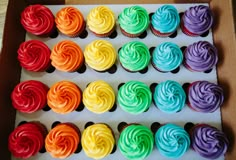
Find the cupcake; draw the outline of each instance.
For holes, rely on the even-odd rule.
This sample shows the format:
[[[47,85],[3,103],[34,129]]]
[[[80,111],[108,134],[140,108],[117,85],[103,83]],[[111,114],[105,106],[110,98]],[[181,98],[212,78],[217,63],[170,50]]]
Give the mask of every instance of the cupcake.
[[[47,70],[51,67],[51,63],[50,56],[51,52],[47,45],[42,42],[38,40],[31,40],[21,43],[20,45],[17,52],[18,53],[18,57],[17,57],[20,63],[21,67],[25,68],[27,70],[37,72],[42,72]]]
[[[39,81],[33,80],[29,80],[20,83],[17,85],[15,87],[11,94],[11,98],[13,107],[19,111],[25,113],[32,113],[37,111],[43,108],[47,105],[47,93],[49,89],[45,84]]]
[[[162,82],[155,87],[155,90],[153,95],[154,103],[158,109],[159,109],[163,112],[168,113],[175,113],[181,111],[185,105],[186,99],[186,95],[181,85],[177,82],[169,80]]]
[[[201,156],[208,159],[216,159],[222,156],[224,156],[227,151],[229,145],[229,141],[224,133],[216,128],[207,124],[196,124],[190,131],[191,142],[192,144],[191,145],[194,151],[198,153]]]
[[[111,154],[113,149],[115,145],[115,138],[113,132],[109,126],[105,124],[99,123],[98,124],[94,124],[90,126],[87,127],[83,132],[81,141],[82,147],[86,155],[90,158],[96,159],[100,159],[104,158],[110,154]]]
[[[36,155],[40,150],[44,148],[45,143],[44,140],[47,134],[47,130],[45,126],[42,123],[38,122],[27,122],[15,128],[14,131],[11,132],[8,139],[8,147],[10,151],[14,157],[19,158],[26,159]]]
[[[177,10],[174,6],[170,5],[164,5],[162,6],[156,10],[156,11],[151,17],[151,24],[150,28],[153,34],[157,36],[163,37],[167,37],[171,35],[176,31],[178,27],[180,22],[180,18]]]
[[[185,11],[182,17],[181,22],[181,28],[183,32],[184,33],[189,36],[197,36],[201,35],[210,30],[213,24],[213,15],[209,7],[207,6],[202,5],[199,5],[191,7],[189,9]]]
[[[162,155],[168,158],[181,158],[189,148],[190,144],[190,138],[188,133],[181,127],[174,124],[165,124],[159,128],[155,134],[155,140],[156,146],[161,155]]]
[[[197,81],[190,84],[190,85],[188,89],[188,104],[190,108],[198,112],[209,113],[216,111],[223,103],[224,99],[223,90],[219,85],[206,81]]]
[[[55,24],[54,20],[54,16],[50,9],[44,6],[39,4],[34,4],[36,5],[31,5],[25,8],[21,14],[21,23],[25,30],[30,33],[34,35],[46,37],[52,36],[56,33],[57,33]]]
[[[94,8],[93,8],[89,13],[87,17],[87,23],[88,27],[92,33],[93,32],[97,37],[107,37],[111,35],[115,30],[116,26],[116,22],[115,15],[111,9],[105,6],[98,6]]]
[[[109,42],[105,40],[97,40],[93,41],[86,46],[84,53],[85,61],[88,65],[88,66],[97,71],[101,72],[109,70],[115,63],[116,61],[116,51],[112,44]]]
[[[146,158],[150,155],[153,150],[154,142],[153,134],[150,129],[145,126],[137,124],[131,124],[127,126],[121,131],[121,133],[118,142],[118,147],[122,155],[126,158],[130,160],[142,160]]]
[[[52,61],[52,65],[58,70],[66,72],[74,72],[78,70],[83,66],[84,62],[84,57],[83,52],[79,45],[78,46],[75,42],[68,40],[63,40],[58,43],[53,47],[50,58]]]
[[[71,7],[65,7],[61,9],[57,12],[55,19],[56,25],[56,26],[61,33],[70,37],[77,37],[81,35],[85,29],[86,28],[86,24],[82,14],[77,8]]]
[[[147,10],[140,6],[132,6],[127,8],[126,8],[120,13],[118,17],[118,21],[120,26],[121,32],[126,36],[131,38],[140,36],[143,32],[145,32],[149,25],[149,16]]]
[[[138,41],[134,41],[132,42],[126,43],[119,51],[119,59],[122,66],[126,70],[130,72],[135,72],[140,71],[144,69],[149,65],[151,55],[150,57],[150,55],[148,47],[143,43]]]
[[[181,50],[178,45],[175,44],[171,42],[165,42],[163,43],[162,43],[155,48],[152,54],[152,64],[155,69],[161,72],[167,72],[172,71],[178,68],[181,64],[183,60],[183,55]]]
[[[215,67],[218,61],[218,53],[216,47],[214,46],[210,43],[206,41],[199,41],[190,45],[185,49],[184,54],[184,65],[188,70],[193,71],[202,72],[207,71]]]
[[[87,109],[94,113],[100,114],[109,111],[114,106],[115,102],[115,95],[114,91],[110,85],[104,81],[100,80],[99,80],[89,83],[89,84],[83,92],[83,103]]]
[[[77,109],[81,103],[82,97],[82,93],[80,89],[75,83],[68,81],[67,81],[63,80],[65,81],[60,81],[56,83],[52,86],[51,87],[47,94],[47,102],[49,107],[55,112],[61,114],[66,114],[71,112]]]
[[[79,128],[73,124],[71,123],[61,123],[57,125],[53,128],[53,129],[49,131],[48,135],[46,137],[45,142],[45,146],[46,150],[53,158],[57,158],[64,159],[68,157],[73,154],[77,150],[78,146],[80,143],[80,138],[81,134]]]
[[[118,93],[118,98],[117,96],[119,106],[126,112],[133,114],[139,114],[144,112],[148,110],[151,104],[152,100],[152,94],[150,89],[147,85],[142,82],[136,81],[129,81],[127,82],[119,88]]]

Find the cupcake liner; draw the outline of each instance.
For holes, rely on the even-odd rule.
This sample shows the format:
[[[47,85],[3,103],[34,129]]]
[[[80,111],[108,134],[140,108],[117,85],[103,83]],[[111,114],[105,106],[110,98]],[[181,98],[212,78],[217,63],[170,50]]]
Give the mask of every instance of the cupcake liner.
[[[105,38],[110,36],[116,29],[116,25],[108,32],[103,34],[99,34],[90,30],[94,35],[100,38]]]
[[[167,37],[173,34],[175,32],[166,33],[162,33],[154,28],[151,24],[150,27],[151,32],[156,36],[165,38],[163,37]]]
[[[135,38],[141,35],[143,32],[136,34],[132,34],[128,33],[120,27],[120,29],[123,35],[124,35],[131,38]]]
[[[184,26],[183,22],[182,21],[180,27],[183,33],[187,35],[192,37],[196,37],[200,35],[192,33]]]

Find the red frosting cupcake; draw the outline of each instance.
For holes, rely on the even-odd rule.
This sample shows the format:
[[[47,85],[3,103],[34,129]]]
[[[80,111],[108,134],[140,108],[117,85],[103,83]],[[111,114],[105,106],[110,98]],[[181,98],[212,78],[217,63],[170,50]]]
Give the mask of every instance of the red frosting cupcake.
[[[20,111],[21,112],[28,113],[32,113],[39,110],[43,108],[47,105],[47,93],[49,89],[46,85],[39,81],[33,80],[28,80],[30,81],[25,81],[18,84],[14,89],[11,95],[12,103],[13,107]]]
[[[42,36],[46,37],[51,36],[56,32],[56,28],[54,20],[55,19],[54,16],[50,10],[50,9],[42,5],[37,4],[35,5],[31,5],[25,8],[23,12],[21,14],[21,23],[24,28],[26,31],[35,35]]]
[[[28,122],[17,127],[9,136],[8,143],[8,147],[13,156],[19,158],[23,158],[25,159],[31,157],[35,155],[43,148],[45,144],[44,140],[45,140],[47,134],[47,130],[45,126],[42,124],[38,122]]]
[[[42,42],[38,40],[31,40],[21,43],[17,52],[18,52],[18,59],[20,63],[21,66],[27,70],[37,72],[46,71],[51,65],[50,54],[51,52],[47,45]]]

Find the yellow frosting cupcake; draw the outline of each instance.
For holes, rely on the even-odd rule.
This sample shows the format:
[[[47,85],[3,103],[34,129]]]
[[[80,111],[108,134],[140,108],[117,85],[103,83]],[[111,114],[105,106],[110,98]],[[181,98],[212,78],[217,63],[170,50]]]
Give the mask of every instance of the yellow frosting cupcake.
[[[85,129],[83,132],[81,141],[82,147],[86,155],[91,158],[97,159],[101,159],[105,157],[111,153],[115,144],[115,139],[112,130],[105,124],[93,124]]]
[[[83,93],[83,102],[86,108],[92,112],[100,114],[105,112],[111,109],[113,106],[115,102],[115,95],[114,91],[110,85],[105,82],[101,80],[97,81],[95,81],[89,84]]]
[[[100,37],[104,37],[108,36],[112,33],[115,28],[115,22],[116,24],[115,17],[115,16],[112,10],[105,6],[100,6],[93,8],[90,12],[87,17],[87,24],[90,30],[96,35]]]
[[[113,47],[111,43],[105,40],[95,40],[86,46],[84,53],[85,61],[88,65],[90,67],[97,71],[105,71],[112,67],[114,64],[116,60],[116,56],[117,57],[115,48]]]

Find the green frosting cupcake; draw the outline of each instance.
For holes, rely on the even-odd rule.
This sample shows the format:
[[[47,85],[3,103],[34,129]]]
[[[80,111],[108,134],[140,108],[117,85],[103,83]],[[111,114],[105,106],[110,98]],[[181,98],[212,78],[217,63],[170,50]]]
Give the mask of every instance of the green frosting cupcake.
[[[127,43],[120,49],[119,54],[119,59],[122,66],[129,71],[134,72],[139,71],[147,67],[150,61],[150,55],[148,47],[143,43],[138,41],[134,41],[132,42]]]
[[[121,108],[125,111],[132,114],[139,114],[149,109],[150,106],[152,101],[152,95],[151,91],[147,85],[142,82],[136,81],[130,81],[121,86],[118,92],[118,102]]]
[[[143,7],[137,6],[133,6],[131,7],[125,8],[121,13],[118,18],[118,22],[119,22],[121,28],[126,32],[132,34],[137,34],[142,33],[148,28],[149,24],[149,16],[147,11]]]
[[[150,155],[153,149],[154,142],[154,138],[152,133],[150,129],[145,126],[133,124],[128,126],[122,131],[118,141],[118,146],[123,156],[124,155],[127,159],[132,160],[142,160],[144,159]]]
[[[186,99],[186,95],[181,85],[174,81],[168,80],[166,81],[161,83],[156,86],[153,97],[155,104],[161,111],[168,113],[175,113],[181,110],[185,105]]]
[[[190,143],[190,138],[187,132],[181,127],[174,124],[167,124],[159,128],[155,135],[155,141],[157,148],[162,155],[167,157],[170,158],[179,158],[184,155],[185,152],[189,149]]]

